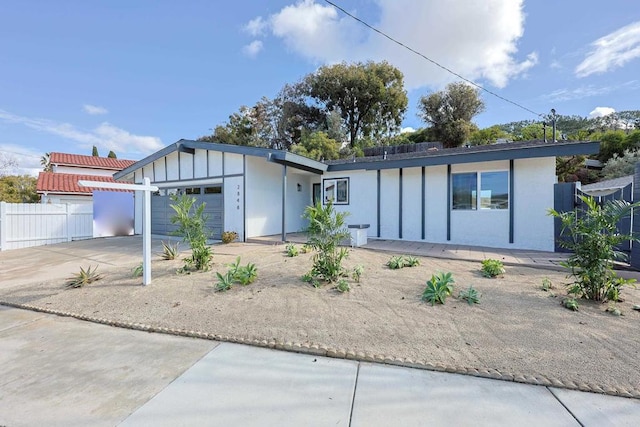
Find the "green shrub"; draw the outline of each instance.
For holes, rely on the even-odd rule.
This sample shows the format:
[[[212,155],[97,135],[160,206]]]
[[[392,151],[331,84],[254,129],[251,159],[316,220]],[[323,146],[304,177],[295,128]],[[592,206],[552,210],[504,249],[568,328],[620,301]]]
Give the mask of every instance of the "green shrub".
[[[333,207],[332,203],[328,203],[324,208],[320,202],[314,206],[308,206],[305,210],[303,217],[310,221],[307,229],[308,237],[307,245],[317,252],[313,258],[313,263],[311,274],[315,279],[320,278],[328,282],[333,282],[343,275],[344,271],[342,264],[343,260],[348,256],[348,249],[339,247],[341,241],[350,236],[345,227],[345,219],[348,213],[344,212],[336,212]]]
[[[545,277],[544,279],[543,277],[541,288],[543,291],[547,292],[554,288],[554,287],[550,279]]]
[[[350,287],[347,281],[343,279],[339,280],[337,285],[336,288],[338,291],[342,293],[351,291],[350,290]]]
[[[355,282],[359,283],[360,281],[360,279],[364,271],[364,267],[361,265],[356,265],[353,269],[352,273],[352,277]]]
[[[574,298],[564,298],[561,303],[566,308],[573,311],[578,311],[579,307],[577,300]]]
[[[289,244],[285,246],[286,254],[289,257],[295,257],[299,255],[299,249],[293,244]]]
[[[390,260],[385,264],[391,269],[400,269],[406,267],[412,267],[420,265],[420,261],[416,257],[412,256],[405,256],[401,255],[399,256],[392,256]]]
[[[502,262],[498,260],[492,259],[486,259],[482,261],[482,267],[481,271],[484,277],[494,278],[505,273],[505,270]]]
[[[452,277],[452,273],[435,273],[427,283],[421,299],[427,301],[434,305],[435,303],[444,304],[447,297],[451,295],[453,291],[453,286],[454,280]]]
[[[225,278],[224,285],[222,290],[226,290],[230,289],[233,283],[238,283],[242,285],[247,285],[254,282],[257,277],[257,268],[254,263],[249,263],[245,266],[241,266],[241,257],[238,256],[234,263],[226,264],[229,268],[225,277],[217,273],[220,282],[222,276]]]
[[[234,231],[226,231],[222,232],[221,237],[222,243],[226,244],[234,242],[238,237],[238,233]]]
[[[220,292],[230,290],[232,287],[234,279],[231,271],[227,271],[224,275],[218,272],[216,272],[217,277],[218,281],[216,285],[216,290]]]
[[[627,261],[629,255],[615,248],[619,245],[629,240],[637,242],[638,237],[619,232],[617,225],[621,220],[629,216],[634,208],[640,207],[640,202],[632,204],[621,200],[608,201],[601,206],[597,204],[593,197],[579,196],[584,203],[586,207],[578,216],[574,211],[560,213],[550,208],[549,214],[561,220],[562,224],[561,236],[565,236],[557,242],[572,252],[567,261],[560,264],[569,270],[574,279],[573,283],[569,285],[569,292],[590,300],[601,301],[613,298],[619,298],[619,292],[623,286],[633,284],[635,280],[626,280],[618,277],[613,269],[613,261]]]
[[[205,225],[208,218],[204,213],[205,202],[196,207],[194,206],[196,201],[194,197],[186,195],[178,196],[172,195],[170,199],[174,202],[170,206],[175,211],[175,215],[171,217],[171,223],[179,225],[177,229],[173,234],[182,236],[185,242],[189,243],[192,253],[190,258],[185,259],[185,264],[181,271],[188,271],[192,269],[199,270],[208,270],[212,259],[212,253],[211,248],[206,244],[210,234]]]
[[[404,267],[405,265],[405,260],[403,256],[392,256],[389,260],[386,265],[391,269],[400,269]]]
[[[132,275],[134,278],[142,276],[144,271],[143,263],[141,262],[140,264],[133,268],[132,273]]]
[[[99,280],[103,278],[103,276],[97,273],[97,266],[92,270],[91,265],[88,269],[84,269],[80,266],[80,272],[67,279],[65,286],[67,288],[79,288]]]
[[[481,296],[479,292],[478,292],[471,284],[467,290],[463,290],[459,292],[459,298],[467,301],[469,305],[478,304],[479,304],[480,296]]]
[[[179,252],[179,242],[175,242],[175,244],[173,244],[162,241],[163,251],[159,255],[165,260],[173,260],[178,256]]]

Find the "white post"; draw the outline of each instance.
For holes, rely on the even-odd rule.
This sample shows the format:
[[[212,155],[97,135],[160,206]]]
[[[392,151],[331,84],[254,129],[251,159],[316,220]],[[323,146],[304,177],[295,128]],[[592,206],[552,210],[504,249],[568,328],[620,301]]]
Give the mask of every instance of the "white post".
[[[71,242],[72,240],[72,232],[70,206],[67,202],[63,205],[65,206],[66,220],[66,232],[67,242]]]
[[[151,283],[151,191],[145,190],[143,193],[143,285],[147,285]],[[144,181],[144,187],[150,187],[150,179],[145,176]]]
[[[158,191],[158,187],[150,185],[150,178],[144,177],[144,184],[130,184],[110,182],[102,182],[83,180],[78,181],[79,186],[88,187],[126,190],[143,191],[143,284],[147,285],[151,283],[151,191]]]

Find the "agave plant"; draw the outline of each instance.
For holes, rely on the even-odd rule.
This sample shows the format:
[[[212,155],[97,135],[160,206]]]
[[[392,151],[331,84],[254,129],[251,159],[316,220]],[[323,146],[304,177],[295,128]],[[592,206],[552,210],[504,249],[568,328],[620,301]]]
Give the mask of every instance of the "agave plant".
[[[162,241],[163,250],[161,254],[160,255],[163,259],[168,260],[173,260],[178,257],[179,251],[179,241],[174,244],[169,243]]]
[[[91,266],[88,269],[80,268],[80,272],[67,279],[65,286],[67,288],[79,288],[96,281],[102,279],[102,275],[97,273],[97,266],[92,269]]]

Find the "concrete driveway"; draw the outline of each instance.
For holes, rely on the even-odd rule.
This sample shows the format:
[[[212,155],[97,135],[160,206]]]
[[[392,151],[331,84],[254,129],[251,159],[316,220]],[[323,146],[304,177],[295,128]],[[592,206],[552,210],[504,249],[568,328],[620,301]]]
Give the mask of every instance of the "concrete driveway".
[[[640,417],[640,400],[391,366],[313,356],[234,344],[121,329],[58,316],[0,306],[0,426],[79,425],[85,426],[230,425],[280,426],[295,425],[363,425],[533,425],[636,426]],[[135,265],[141,261],[142,242],[138,236],[84,241],[0,253],[0,288],[19,286],[23,283],[68,276],[81,266],[96,265],[103,269]],[[153,240],[154,252],[160,250],[160,240]]]

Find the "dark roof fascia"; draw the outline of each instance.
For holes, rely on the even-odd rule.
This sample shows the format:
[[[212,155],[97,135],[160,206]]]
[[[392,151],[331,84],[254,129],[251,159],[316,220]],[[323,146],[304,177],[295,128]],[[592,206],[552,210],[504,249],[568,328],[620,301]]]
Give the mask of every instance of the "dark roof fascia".
[[[596,154],[599,150],[600,142],[572,142],[568,143],[547,143],[535,146],[519,147],[509,147],[488,151],[479,151],[467,153],[462,152],[435,154],[419,157],[369,161],[363,161],[329,165],[327,172],[354,170],[376,170],[402,168],[483,162],[504,160],[534,158]]]
[[[114,179],[118,180],[131,173],[175,151],[187,152],[191,154],[195,154],[195,149],[199,149],[253,156],[266,158],[268,160],[287,165],[298,169],[320,174],[327,170],[327,165],[323,163],[292,153],[282,150],[278,150],[259,147],[244,146],[197,141],[181,139],[175,143],[168,146],[122,170],[114,175]]]

